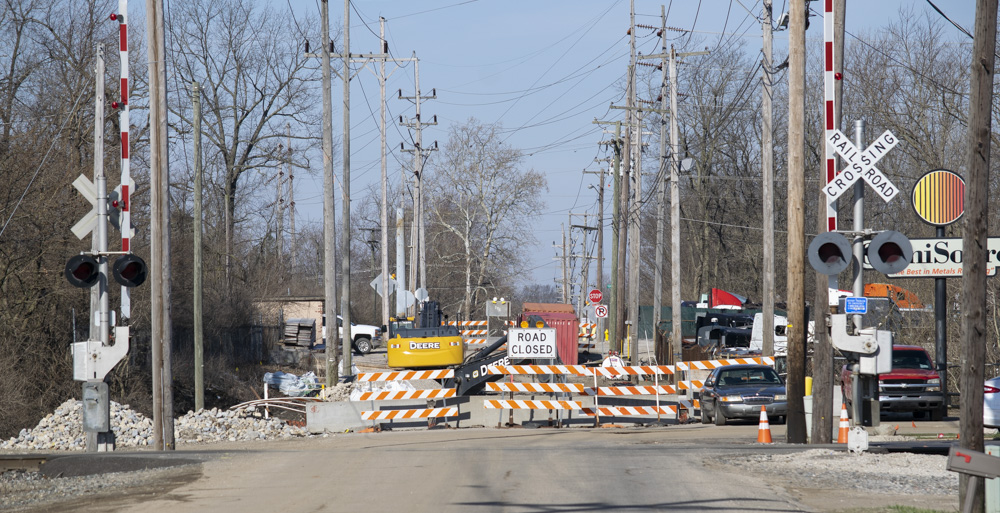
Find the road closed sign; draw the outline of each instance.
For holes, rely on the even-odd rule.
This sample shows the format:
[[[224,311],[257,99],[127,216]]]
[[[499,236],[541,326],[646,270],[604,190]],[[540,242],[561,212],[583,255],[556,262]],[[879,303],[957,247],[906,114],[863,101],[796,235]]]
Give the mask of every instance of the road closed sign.
[[[556,340],[556,328],[511,328],[509,331],[507,345],[509,359],[553,359],[557,357]]]

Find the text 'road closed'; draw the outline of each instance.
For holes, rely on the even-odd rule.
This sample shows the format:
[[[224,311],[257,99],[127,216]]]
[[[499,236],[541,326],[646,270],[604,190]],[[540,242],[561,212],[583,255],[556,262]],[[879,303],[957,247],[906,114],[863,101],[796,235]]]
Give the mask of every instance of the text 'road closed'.
[[[508,356],[512,359],[551,359],[557,357],[556,342],[556,330],[552,328],[511,328],[509,332],[507,345],[508,349]]]

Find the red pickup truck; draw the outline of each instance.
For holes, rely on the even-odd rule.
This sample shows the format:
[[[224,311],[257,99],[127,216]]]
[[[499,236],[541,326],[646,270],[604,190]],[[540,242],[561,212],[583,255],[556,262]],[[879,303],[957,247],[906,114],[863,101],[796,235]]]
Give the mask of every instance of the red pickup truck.
[[[931,358],[926,350],[919,346],[901,345],[893,345],[892,372],[879,375],[879,398],[881,411],[902,412],[912,412],[916,416],[929,415],[931,420],[943,420],[946,410],[940,383],[940,377]],[[852,393],[851,369],[845,365],[841,374],[841,385],[843,396],[849,412],[853,411],[851,407]]]

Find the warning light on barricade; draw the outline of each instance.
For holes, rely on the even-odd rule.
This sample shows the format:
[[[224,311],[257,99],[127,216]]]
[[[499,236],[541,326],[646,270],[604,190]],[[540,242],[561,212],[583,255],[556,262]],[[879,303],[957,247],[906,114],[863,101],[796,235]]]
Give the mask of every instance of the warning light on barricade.
[[[113,274],[115,281],[126,287],[135,287],[141,285],[145,280],[148,274],[148,268],[145,262],[139,256],[132,254],[128,254],[118,258],[113,267]]]
[[[99,269],[97,260],[89,255],[82,254],[71,257],[68,262],[65,269],[65,275],[70,284],[76,287],[85,288],[89,288],[93,286],[98,282],[99,274]]]
[[[900,273],[908,266],[912,258],[912,246],[908,238],[900,232],[892,231],[884,231],[877,234],[872,240],[868,246],[866,253],[869,262],[875,270],[888,275]]]
[[[812,267],[820,273],[828,275],[835,275],[845,270],[851,261],[851,248],[846,238],[841,233],[827,232],[816,236],[810,244],[808,250],[808,259]]]

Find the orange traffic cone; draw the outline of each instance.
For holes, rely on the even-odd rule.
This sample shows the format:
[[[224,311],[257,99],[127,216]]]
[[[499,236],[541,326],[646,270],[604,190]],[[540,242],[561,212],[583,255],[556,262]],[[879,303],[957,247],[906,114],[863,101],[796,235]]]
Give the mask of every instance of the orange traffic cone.
[[[850,423],[848,415],[846,408],[846,405],[842,404],[837,442],[838,444],[842,443],[844,444],[848,443],[848,436],[850,429]]]
[[[761,410],[760,419],[757,442],[760,443],[772,443],[772,439],[765,406],[761,406]]]

